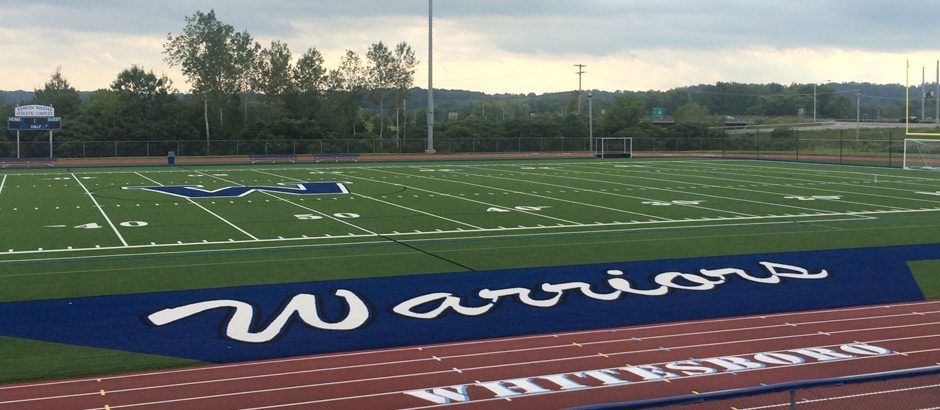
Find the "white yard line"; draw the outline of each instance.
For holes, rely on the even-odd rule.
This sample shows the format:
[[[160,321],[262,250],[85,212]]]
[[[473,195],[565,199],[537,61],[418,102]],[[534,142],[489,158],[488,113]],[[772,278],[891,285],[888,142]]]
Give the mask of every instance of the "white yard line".
[[[505,209],[509,211],[552,220],[568,223],[567,227],[573,227],[586,226],[586,224],[575,222],[523,210],[514,209],[514,208],[487,202],[472,199],[455,195],[440,192],[416,187],[408,185],[377,180],[363,177],[359,177],[350,175],[346,175],[346,177],[358,179],[376,183],[379,183],[402,187],[432,194],[451,198],[463,201],[476,203],[487,206]],[[484,231],[489,231],[494,229],[480,228]],[[506,230],[510,228],[502,228],[497,230]],[[529,227],[532,229],[536,229],[540,227]],[[519,229],[517,228],[511,228],[512,229]]]
[[[350,191],[349,193],[358,197],[368,199],[391,206],[422,214],[475,229],[479,230],[484,228],[449,218],[431,213],[393,203]],[[286,176],[267,172],[259,170],[254,171],[260,173],[285,179],[288,179],[303,182],[307,182],[301,179]]]
[[[879,198],[900,199],[896,196],[886,195],[855,191],[843,191],[826,187],[804,186],[799,186],[799,188],[830,192],[875,197]],[[695,176],[702,178],[717,179],[745,183],[759,184],[780,187],[792,187],[785,184],[773,183],[762,181],[752,181],[735,179],[704,176]],[[804,183],[818,183],[818,180],[801,179],[763,175],[759,175],[758,178],[783,179],[789,181],[796,181]],[[718,171],[704,171],[700,168],[693,168],[683,167],[678,170],[673,168],[674,171],[687,171],[700,173],[707,172],[718,174],[729,174],[728,172]],[[905,200],[938,203],[934,200],[918,198],[900,198]],[[840,201],[862,205],[879,206],[879,205],[860,203],[845,201]],[[858,185],[841,183],[831,183],[847,185],[858,188]],[[897,207],[892,207],[898,209],[904,209]],[[731,174],[735,176],[740,174]],[[905,191],[910,193],[911,191]]]
[[[582,171],[569,171],[571,172],[618,177],[619,178],[633,178],[657,181],[663,181],[690,185],[694,184],[699,186],[712,188],[727,189],[765,194],[785,196],[797,194],[789,194],[756,190],[737,187],[731,187],[701,183],[671,180],[660,178],[652,178],[653,174],[645,173],[651,175],[648,177],[640,176],[633,173],[627,175],[606,173],[596,170],[592,172]],[[863,215],[871,212],[851,212],[845,213],[791,205],[740,198],[735,198],[716,195],[676,190],[669,190],[677,193],[681,193],[691,195],[698,195],[742,202],[756,203],[769,206],[806,210],[828,215]],[[667,190],[669,189],[622,183],[610,182],[613,183],[642,188],[660,190]],[[662,175],[685,176],[665,173],[658,173],[655,175]],[[593,170],[594,166],[586,166]],[[899,210],[907,210],[902,208],[895,208]],[[873,205],[872,206],[878,208],[884,208]]]
[[[719,169],[724,171],[733,170],[747,170],[751,171],[757,169],[768,174],[787,174],[787,176],[777,176],[762,174],[751,174],[754,176],[765,178],[769,178],[812,183],[817,183],[821,181],[816,180],[798,179],[793,177],[788,170],[776,168],[766,168],[750,166],[724,166],[717,167],[716,164],[702,164],[709,169]],[[904,181],[884,180],[879,183],[903,184],[920,186],[925,188],[920,189],[911,187],[907,188],[899,188],[873,184],[863,185],[855,184],[847,182],[838,182],[834,181],[824,182],[825,184],[847,186],[857,188],[866,188],[883,190],[898,191],[909,194],[916,190],[927,190],[940,188],[940,179],[933,184],[914,184]],[[852,177],[846,177],[838,175],[830,175],[822,171],[817,171],[809,175],[800,175],[808,177],[816,177],[835,178],[853,180],[863,182],[871,182],[873,174],[868,174],[869,178],[864,179]],[[891,197],[898,199],[929,202],[935,203],[939,201],[926,200],[922,198],[904,197]],[[886,178],[892,178],[892,176],[884,175],[876,175]],[[697,171],[701,172],[701,167]]]
[[[61,253],[71,253],[93,251],[222,245],[287,242],[307,242],[338,239],[373,238],[377,236],[394,237],[403,237],[425,235],[449,235],[482,233],[501,233],[509,231],[542,231],[563,230],[559,232],[544,232],[492,235],[441,237],[422,239],[410,239],[409,242],[518,237],[565,235],[587,233],[602,233],[719,227],[772,225],[781,224],[860,221],[859,217],[870,215],[940,212],[940,208],[893,211],[887,210],[881,211],[762,216],[752,217],[729,217],[655,221],[609,223],[590,224],[501,228],[487,228],[475,230],[459,230],[351,235],[339,236],[301,237],[232,241],[222,241],[145,245],[138,245],[92,248],[52,249],[6,252],[0,252],[0,255],[15,255]],[[42,261],[68,259],[90,259],[108,256],[129,256],[124,254],[53,258],[43,258],[23,260],[0,260],[0,264],[33,261]],[[234,249],[180,251],[143,253],[138,255],[161,255],[179,253],[217,252],[226,252]],[[383,241],[340,243],[346,245],[376,243],[388,243]],[[326,247],[339,245],[334,243],[319,245],[293,245],[284,247],[309,246],[322,246]],[[571,230],[571,228],[605,228],[606,226],[613,229]],[[664,224],[677,224],[674,226],[643,226]],[[275,247],[247,249],[271,249]],[[824,219],[819,217],[836,217]],[[754,221],[735,223],[737,221]]]
[[[184,198],[194,205],[220,220],[253,240],[259,240],[259,238],[246,231],[240,227],[229,221],[212,211],[208,209],[191,198]],[[138,172],[134,173],[151,182],[160,186],[164,186],[164,185]]]
[[[594,190],[582,188],[535,181],[527,179],[522,182],[574,190],[619,197],[637,199],[647,201],[660,201],[655,199],[615,193]],[[750,214],[695,205],[680,205],[680,206],[705,210],[723,213],[728,213],[748,217],[755,217],[759,215]],[[500,179],[514,181],[519,181],[515,179],[488,175],[484,175],[461,172],[461,174],[480,177]],[[584,178],[576,178],[557,175],[552,175],[553,178],[577,179],[579,180],[600,183],[608,183],[605,181],[601,181]],[[532,176],[544,176],[544,175],[521,171],[505,170],[499,170],[499,172],[509,172],[522,174]],[[652,216],[634,212],[623,211],[651,217]]]
[[[370,230],[351,223],[344,220],[317,210],[291,201],[287,199],[273,194],[266,191],[261,192],[265,194],[279,200],[300,208],[317,214],[323,217],[349,226],[367,233],[370,236],[380,236],[380,235]],[[220,180],[224,182],[240,186],[246,186],[214,175],[204,173],[204,172],[196,170],[194,172]],[[238,170],[242,172],[246,170]]]
[[[445,180],[436,178],[382,170],[375,170],[375,171],[410,177],[429,179],[440,182],[456,183],[460,184],[473,186],[490,190],[495,190],[512,193],[519,195],[531,196],[554,201],[569,203],[581,206],[603,209],[616,212],[633,214],[665,221],[674,221],[668,218],[661,217],[626,211],[614,208],[568,200],[541,195],[494,187],[462,181]],[[579,225],[584,223],[582,223],[541,215],[543,216],[562,221],[567,223]]]
[[[95,205],[106,221],[118,238],[125,248],[130,246],[123,237],[118,230],[91,192],[87,188],[73,172],[71,176],[82,188]]]
[[[4,174],[2,180],[0,180],[0,194],[2,194],[3,189],[5,185],[8,175]]]

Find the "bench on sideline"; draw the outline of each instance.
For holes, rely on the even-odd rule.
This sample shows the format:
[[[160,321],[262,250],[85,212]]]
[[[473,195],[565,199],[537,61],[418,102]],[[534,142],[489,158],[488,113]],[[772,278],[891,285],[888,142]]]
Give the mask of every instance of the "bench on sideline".
[[[53,157],[34,157],[30,158],[0,158],[0,165],[4,168],[8,166],[23,165],[29,166],[33,164],[52,166],[56,163],[57,158]]]
[[[254,164],[258,161],[270,161],[272,164],[278,161],[285,161],[289,160],[292,164],[296,162],[296,154],[253,154],[249,156],[250,163]]]
[[[331,159],[338,163],[341,160],[352,160],[358,162],[361,154],[355,153],[319,153],[314,155],[315,163],[319,163],[324,160]]]

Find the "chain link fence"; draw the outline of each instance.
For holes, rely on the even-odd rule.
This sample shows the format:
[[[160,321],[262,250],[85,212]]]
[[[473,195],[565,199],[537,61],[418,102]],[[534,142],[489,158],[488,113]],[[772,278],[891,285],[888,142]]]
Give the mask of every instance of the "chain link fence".
[[[749,132],[731,131],[719,137],[652,138],[638,137],[633,139],[633,151],[636,156],[683,156],[768,159],[807,162],[900,166],[904,136],[903,129],[855,129],[814,131],[776,130],[769,132]],[[53,151],[56,158],[163,157],[171,150],[178,156],[234,156],[260,154],[291,154],[300,155],[326,153],[386,154],[391,153],[423,153],[426,148],[426,139],[313,139],[309,140],[234,140],[114,141],[54,141]],[[440,153],[583,152],[589,151],[591,144],[587,137],[554,137],[550,138],[438,138],[433,147]],[[20,157],[48,157],[48,141],[44,140],[22,141],[20,148]],[[0,142],[0,157],[15,157],[17,152],[15,142]]]

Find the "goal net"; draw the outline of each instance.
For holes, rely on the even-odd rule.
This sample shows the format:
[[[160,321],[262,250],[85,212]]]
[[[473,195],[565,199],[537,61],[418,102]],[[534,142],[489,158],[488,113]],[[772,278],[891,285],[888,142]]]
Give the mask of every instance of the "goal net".
[[[631,137],[612,137],[610,138],[600,138],[596,139],[594,156],[600,158],[631,158],[633,145]]]
[[[903,165],[904,169],[917,169],[940,170],[940,139],[904,139],[904,148]]]

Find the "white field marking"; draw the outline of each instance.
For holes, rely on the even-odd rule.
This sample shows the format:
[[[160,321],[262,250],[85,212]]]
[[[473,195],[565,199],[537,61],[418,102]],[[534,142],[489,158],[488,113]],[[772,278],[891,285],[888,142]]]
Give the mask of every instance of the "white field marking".
[[[253,240],[258,240],[259,238],[255,236],[217,214],[193,200],[192,198],[184,198],[194,205],[220,220]],[[139,176],[151,182],[160,186],[164,186],[164,185],[138,172],[134,172]]]
[[[853,181],[866,182],[870,182],[873,177],[884,178],[883,182],[916,186],[935,186],[940,180],[930,180],[922,178],[907,177],[898,175],[875,173],[862,173],[843,171],[779,167],[773,167],[750,165],[734,163],[718,163],[708,162],[697,165],[708,167],[717,167],[724,170],[730,170],[734,169],[743,170],[758,170],[766,173],[783,174],[790,176],[794,174],[802,174],[799,176],[835,178]],[[926,182],[914,182],[903,180],[904,178],[913,179]],[[899,189],[897,188],[889,188],[876,185],[871,186],[884,189]],[[855,185],[842,182],[837,182],[833,181],[832,183],[851,185]],[[850,174],[851,176],[837,175],[839,174]]]
[[[876,197],[880,198],[901,199],[934,203],[938,201],[920,198],[900,198],[896,196],[885,195],[855,191],[843,191],[819,187],[801,186],[800,188],[848,194]],[[788,177],[780,177],[776,176],[760,175],[760,178],[782,179],[788,181],[797,181],[809,183],[820,182],[816,180],[802,179]],[[704,170],[701,168],[697,168],[682,167],[680,170],[672,169],[678,171],[687,171],[701,173],[708,173],[729,174],[729,172]],[[834,185],[840,185],[849,186],[855,188],[862,188],[855,184],[836,182],[827,182],[827,184]],[[777,186],[788,186],[783,184],[769,183],[765,181],[756,181],[752,183],[759,184]],[[910,193],[910,190],[894,188],[883,188],[886,189],[891,189]],[[732,181],[740,182],[741,180],[728,179]],[[872,188],[881,188],[877,186],[872,186]],[[840,201],[844,203],[849,201]],[[712,178],[710,177],[703,177],[704,178]]]
[[[782,313],[693,321],[664,323],[651,325],[589,330],[554,334],[530,335],[495,339],[475,340],[431,345],[317,355],[278,359],[274,359],[219,365],[195,367],[140,373],[133,373],[88,379],[75,379],[5,386],[0,386],[0,390],[8,390],[55,385],[70,384],[100,380],[121,380],[164,375],[240,368],[307,361],[315,361],[401,352],[419,351],[479,345],[487,345],[491,343],[514,342],[547,339],[556,339],[561,337],[586,336],[597,334],[608,334],[612,332],[631,332],[714,323],[726,323],[753,320],[779,319],[784,320],[788,317],[836,314],[846,312],[855,312],[940,304],[940,301],[926,301],[887,305],[875,305],[858,307]],[[796,324],[819,323],[831,323],[848,319],[823,320]],[[858,319],[877,319],[881,316],[865,316]],[[492,354],[503,354],[503,350],[496,350]],[[747,327],[739,327],[725,330],[745,329]],[[630,337],[622,340],[632,341],[636,339]],[[910,312],[905,314],[914,316],[915,312]],[[778,326],[788,326],[783,324]]]
[[[682,377],[682,380],[741,373],[764,372],[781,369],[788,371],[795,367],[801,367],[827,364],[883,358],[890,358],[908,355],[910,353],[898,352],[888,354],[873,356],[856,357],[852,358],[810,362],[809,361],[797,364],[749,369],[731,372],[720,372]],[[500,401],[505,399],[497,397],[495,398],[483,399],[439,405],[438,404],[419,407],[414,407],[410,409],[425,409],[459,405],[469,403],[479,404],[483,402]],[[514,399],[520,400],[530,397],[567,393],[574,391],[584,391],[585,389],[575,390],[555,390],[542,393],[533,393]],[[328,401],[335,401],[369,397],[374,397],[395,394],[404,394],[404,391],[375,394],[360,397],[336,398]],[[245,410],[256,410],[279,407],[286,407],[314,403],[318,402],[308,402],[304,403],[295,403],[264,407],[250,408]],[[623,384],[612,384],[587,388],[592,391],[614,387],[623,387]],[[660,383],[664,380],[644,380],[630,383],[630,385],[636,385],[656,383]],[[923,353],[940,351],[940,349],[925,349]],[[652,363],[652,365],[664,365],[671,362]],[[428,389],[450,387],[450,386],[429,387]],[[922,367],[928,368],[933,366]]]
[[[548,232],[478,236],[464,236],[407,240],[411,242],[495,238],[566,235],[582,233],[599,233],[682,229],[716,227],[773,225],[784,223],[808,223],[858,221],[860,216],[869,219],[877,219],[867,215],[940,212],[940,208],[894,211],[879,211],[836,213],[823,213],[812,215],[780,215],[752,217],[722,218],[702,218],[698,219],[612,223],[547,226],[538,227],[488,228],[477,230],[455,230],[426,232],[386,233],[378,234],[385,237],[448,234],[501,233],[508,231],[547,231],[576,228],[624,227],[611,229],[567,230],[562,232]],[[221,241],[147,245],[132,245],[125,247],[104,247],[32,250],[7,252],[0,252],[0,255],[38,254],[53,253],[73,253],[87,251],[99,251],[125,249],[137,249],[242,244],[281,242],[306,242],[336,239],[363,238],[375,238],[376,234],[362,234],[358,235],[303,237],[232,241]],[[0,260],[0,264],[30,261],[42,261],[68,259],[87,259],[104,257],[104,254],[72,257],[7,260]],[[224,252],[244,248],[231,248],[219,250],[185,251],[173,252],[152,252],[145,255],[164,255],[178,253],[211,252]],[[674,226],[639,226],[653,224],[678,224]],[[844,216],[849,218],[813,219],[815,218]],[[351,244],[385,243],[384,242],[355,242]],[[754,220],[758,222],[732,223],[743,220]],[[759,222],[767,219],[777,219],[782,221]],[[697,222],[718,222],[710,224],[692,224]],[[325,248],[337,244],[323,244]],[[109,255],[120,256],[124,254]]]
[[[599,191],[589,189],[560,185],[548,183],[538,182],[530,180],[524,180],[525,182],[562,188],[590,192],[606,195],[644,200],[645,201],[655,201],[660,202],[661,200],[643,197]],[[701,206],[693,204],[676,204],[686,207],[718,212],[734,214],[749,217],[755,217],[756,215]],[[607,181],[599,181],[583,178],[569,177],[565,176],[553,175],[552,178],[559,178],[574,179],[592,182],[605,183]],[[508,170],[510,172],[535,176],[544,176],[544,175],[527,172]],[[514,179],[501,177],[464,173],[468,175],[485,177],[512,180]],[[665,188],[658,189],[671,192],[675,192]],[[648,217],[649,215],[640,214]]]
[[[742,198],[733,198],[701,193],[681,191],[674,191],[686,194],[693,195],[711,196],[723,199],[735,200],[745,202],[755,203],[772,206],[806,210],[827,214],[843,214],[838,212],[829,211],[806,207],[761,201]],[[727,189],[773,195],[791,195],[782,193],[756,190],[736,187],[726,187],[704,183],[697,183],[699,186],[712,188]],[[684,182],[659,178],[645,177],[636,175],[633,171],[627,171],[630,172],[629,178],[633,178],[680,183]],[[594,171],[590,172],[582,171],[571,171],[571,172],[592,174],[597,175],[612,176],[620,178],[627,178],[627,175],[619,174],[613,174]],[[619,184],[630,186],[641,187],[649,189],[664,189],[639,185],[625,184],[621,183]],[[860,215],[864,214],[859,212],[851,212],[845,214]],[[870,205],[876,208],[884,208],[884,206]],[[655,175],[648,172],[641,172],[645,175]],[[671,174],[662,173],[665,175],[675,175]],[[896,208],[901,210],[904,208]],[[861,218],[866,218],[862,215]]]
[[[768,162],[757,160],[702,160],[699,162],[708,164],[729,163],[736,163],[737,166],[766,169],[771,168],[791,171],[806,172],[816,172],[837,173],[864,176],[864,181],[869,179],[874,175],[870,173],[850,171],[833,170],[829,169],[823,170],[810,168],[810,165],[830,168],[837,167],[846,167],[848,166],[837,164],[815,163],[800,163],[795,167],[777,166],[783,163],[775,162]],[[937,179],[932,178],[916,177],[904,175],[889,174],[879,174],[879,176],[917,181],[937,182]],[[879,166],[873,166],[853,165],[849,168],[868,168],[881,171],[904,173],[910,172],[899,168],[887,168]],[[738,163],[756,163],[762,165],[756,165],[750,166],[737,164]],[[692,163],[700,161],[691,160],[693,161],[667,161],[670,162],[679,162]],[[773,163],[776,167],[767,167],[767,165]]]
[[[671,219],[657,216],[650,215],[613,208],[592,204],[583,203],[559,198],[546,196],[532,193],[528,193],[512,190],[489,186],[462,181],[436,178],[419,175],[412,175],[389,171],[383,171],[379,170],[378,172],[392,173],[393,174],[435,180],[433,181],[456,183],[494,190],[521,195],[531,196],[554,201],[569,203],[581,206],[590,207],[612,211],[623,213],[638,215],[651,218],[668,221],[672,221]],[[564,222],[574,224],[580,223],[557,218],[551,218]]]
[[[901,388],[887,390],[869,391],[862,393],[822,398],[818,399],[803,399],[798,402],[801,406],[806,404],[827,402],[848,399],[854,399],[858,398],[908,392],[920,390],[940,388],[940,384],[934,384],[930,385],[924,385]],[[742,408],[739,410],[757,410],[775,408],[785,408],[791,405],[789,402],[783,403],[753,407]]]
[[[403,184],[381,181],[369,178],[354,176],[349,177],[377,183],[382,183],[400,187],[405,187],[419,191],[426,192],[433,194],[470,202],[476,203],[492,207],[504,208],[512,211],[534,216],[558,221],[570,224],[569,227],[573,226],[577,227],[581,226],[585,226],[585,224],[566,220],[528,211],[516,209],[513,207],[509,207],[481,201],[455,195],[434,191]],[[500,228],[495,231],[506,230],[505,228]],[[511,229],[519,229],[517,228],[508,228]],[[382,173],[386,171],[378,171]]]
[[[124,247],[128,247],[129,245],[125,240],[116,227],[89,190],[85,186],[78,177],[77,178],[73,172],[71,175],[73,178],[82,188],[95,205],[106,221],[123,245]]]
[[[438,374],[453,373],[452,368],[443,370],[346,380],[271,388],[203,396],[198,396],[117,406],[111,408],[121,408],[173,403],[207,399],[294,390],[307,388],[385,380],[427,376]],[[464,371],[475,371],[517,366],[528,366],[565,361],[587,359],[596,359],[596,353],[583,356],[500,364],[465,368]],[[361,398],[401,394],[405,391],[388,391],[358,396],[346,396],[326,399],[253,408],[258,409],[288,407]],[[900,356],[900,351],[884,355],[857,357],[846,359],[837,359],[818,362],[806,362],[798,364],[742,370],[735,373],[786,368],[823,363],[834,363],[872,358],[887,358]],[[201,384],[208,382],[191,382],[185,383],[116,390],[110,390],[109,393],[123,393],[133,391]],[[939,335],[927,335],[869,341],[866,344],[902,341],[938,337]],[[711,347],[712,343],[674,347],[672,350]],[[636,353],[659,352],[658,348],[630,352]],[[760,351],[745,353],[736,353],[735,356],[748,356],[762,352]],[[822,348],[831,347],[838,344],[829,344],[807,348]],[[212,380],[211,382],[217,382],[238,380],[242,378]],[[759,341],[772,340],[777,338],[762,338],[753,340]],[[475,400],[474,403],[500,399],[491,399]],[[544,394],[564,393],[563,389]],[[323,371],[332,369],[315,369],[307,372]],[[298,372],[270,375],[276,376],[299,373]],[[652,363],[652,365],[663,365],[671,362]],[[640,381],[631,384],[645,383],[655,381]],[[42,400],[44,398],[23,400],[28,401]],[[428,388],[441,388],[450,386],[437,386]],[[727,373],[713,373],[709,375],[718,375]],[[97,393],[83,393],[82,396]],[[746,341],[740,341],[739,343],[753,343]],[[819,336],[817,334],[805,336]],[[702,377],[706,375],[688,377]],[[940,349],[928,349],[931,351]],[[439,407],[436,405],[427,407]],[[433,359],[422,359],[427,361]]]
[[[294,257],[274,259],[259,259],[236,261],[197,263],[166,265],[160,265],[159,269],[168,268],[187,268],[228,265],[235,265],[276,262],[293,261],[313,261],[337,259],[346,259],[361,258],[369,256],[388,256],[409,255],[417,253],[419,251],[409,251],[407,252],[388,252],[379,254],[366,252],[360,254],[305,257]],[[117,271],[126,271],[154,269],[153,266],[136,266],[130,267],[99,269],[74,270],[47,272],[24,273],[0,275],[0,278],[24,277],[67,275],[79,274],[86,273],[95,273]]]
[[[727,197],[723,196],[699,192],[685,191],[656,187],[593,179],[588,179],[575,177],[559,176],[560,178],[583,179],[594,182],[606,183],[637,188],[643,188],[653,190],[658,190],[686,195],[694,195],[741,202],[755,203],[775,207],[781,207],[797,209],[816,212],[823,214],[840,215],[838,214],[853,215],[856,213],[840,213],[812,208],[781,204],[742,198]],[[601,175],[606,176],[625,177],[624,175],[618,174],[612,174],[594,171],[592,172],[568,170],[566,171],[580,174]],[[663,179],[649,178],[636,176],[636,178],[660,181]],[[723,187],[705,184],[697,184],[704,187],[716,187],[721,188]],[[680,182],[678,181],[666,180],[670,182]],[[578,166],[584,164],[574,164]]]
[[[359,197],[368,199],[392,206],[407,210],[413,212],[422,214],[454,223],[479,230],[484,228],[445,217],[427,212],[396,204],[379,199],[360,194],[353,192],[349,192],[358,197]],[[286,179],[291,179],[297,181],[303,181],[303,180],[258,170],[255,172],[257,172],[281,178]]]
[[[336,218],[335,216],[327,214],[315,209],[296,203],[266,191],[260,191],[269,196],[294,206],[317,214],[324,217],[365,232],[370,236],[379,236],[379,234],[367,229],[351,223],[340,218]],[[208,174],[198,170],[195,172],[220,180],[224,182],[241,186],[245,185],[216,176]]]
[[[824,191],[827,193],[836,193],[866,196],[882,198],[897,199],[896,196],[883,195],[877,194],[854,191],[846,191],[827,188],[820,188],[808,186],[802,186],[796,187],[784,184],[771,183],[720,177],[714,176],[715,177],[700,175],[702,176],[691,176],[695,178],[711,179],[746,184],[753,184],[768,185],[788,189],[803,189],[819,191]],[[908,209],[902,207],[865,203],[841,199],[836,202],[867,206],[877,208]],[[729,189],[740,190],[769,194],[777,193],[773,192],[758,190],[751,190],[735,187],[725,187]],[[683,176],[682,174],[678,174],[662,173],[674,176]],[[801,195],[803,192],[794,194],[780,194],[783,195]]]
[[[699,176],[679,174],[657,171],[655,174],[647,171],[635,171],[648,175],[659,175],[686,176],[694,178],[709,179],[755,185],[767,185],[789,189],[804,189],[857,195],[881,197],[885,198],[896,199],[896,197],[876,194],[869,194],[853,191],[843,191],[826,188],[820,188],[804,186],[796,187],[783,184],[769,183],[765,181],[754,181],[703,175]],[[729,186],[723,187],[717,186],[720,188],[775,195],[799,195],[803,193],[793,194],[742,188]],[[850,201],[842,199],[837,202],[866,206],[876,208],[908,209],[905,208],[887,205],[882,205]],[[699,185],[710,186],[707,184],[701,184]],[[630,176],[636,176],[634,172]],[[677,173],[681,170],[675,170]]]
[[[3,189],[5,185],[8,175],[4,174],[2,180],[0,180],[0,194],[2,194]]]

